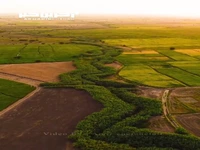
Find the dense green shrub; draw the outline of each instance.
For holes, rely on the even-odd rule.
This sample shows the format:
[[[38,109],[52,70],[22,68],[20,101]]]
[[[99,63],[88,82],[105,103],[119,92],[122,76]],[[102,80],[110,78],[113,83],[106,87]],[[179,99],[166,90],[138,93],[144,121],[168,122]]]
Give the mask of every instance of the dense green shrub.
[[[177,129],[176,132],[182,134],[172,134],[155,132],[145,128],[145,125],[151,116],[162,115],[162,103],[158,100],[140,97],[134,94],[133,93],[136,83],[121,83],[104,79],[105,76],[116,74],[116,70],[110,67],[106,67],[104,63],[111,63],[115,61],[114,57],[120,55],[121,50],[117,48],[99,44],[101,41],[97,41],[92,45],[102,46],[102,51],[97,53],[87,52],[85,54],[78,56],[78,59],[74,63],[78,70],[60,75],[61,83],[49,83],[42,84],[42,86],[49,87],[72,87],[86,91],[96,100],[102,103],[104,107],[101,111],[91,114],[78,124],[74,133],[69,137],[75,141],[75,146],[85,150],[133,150],[136,148],[140,150],[173,150],[177,149],[182,150],[198,150],[200,147],[200,141],[198,138],[188,135],[180,135],[185,134],[182,129]],[[80,41],[72,41],[75,43],[89,44],[91,40],[83,39]]]
[[[185,135],[189,134],[184,128],[180,127],[178,127],[175,131],[175,133],[182,134],[187,134]]]

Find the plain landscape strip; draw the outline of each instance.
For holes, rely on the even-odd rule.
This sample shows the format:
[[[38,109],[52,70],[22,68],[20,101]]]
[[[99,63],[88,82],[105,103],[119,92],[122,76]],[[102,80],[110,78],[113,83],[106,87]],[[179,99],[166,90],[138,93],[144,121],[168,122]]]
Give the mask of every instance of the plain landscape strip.
[[[21,99],[17,101],[3,110],[1,111],[0,112],[0,118],[5,114],[11,110],[17,107],[25,101],[30,97],[34,95],[35,93],[40,92],[38,91],[42,88],[38,87],[36,89]]]

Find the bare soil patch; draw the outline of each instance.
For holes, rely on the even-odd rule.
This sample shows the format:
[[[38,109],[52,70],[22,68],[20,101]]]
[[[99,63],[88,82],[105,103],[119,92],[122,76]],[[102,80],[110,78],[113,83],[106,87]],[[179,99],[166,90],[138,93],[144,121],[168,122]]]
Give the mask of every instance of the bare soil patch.
[[[105,78],[111,80],[118,82],[125,83],[126,83],[126,82],[116,75],[112,75]]]
[[[172,89],[172,90],[169,97],[169,109],[170,113],[174,114],[189,113],[200,112],[199,105],[200,107],[200,88],[198,87],[181,87],[183,88],[178,88]]]
[[[71,62],[57,62],[53,63],[40,63],[22,64],[14,64],[4,65],[0,65],[0,78],[3,78],[16,81],[23,82],[33,85],[36,84],[43,82],[58,82],[59,80],[58,76],[63,73],[72,71],[76,69],[73,65],[73,63]]]
[[[42,89],[22,103],[18,105],[0,117],[0,145],[1,149],[6,150],[12,150],[10,149],[20,150],[24,149],[31,150],[65,150],[69,150],[74,149],[71,142],[66,137],[73,132],[78,122],[82,120],[91,113],[99,111],[103,108],[102,104],[92,99],[92,98],[88,93],[84,91],[66,88],[59,88],[53,89],[49,88],[47,89]]]
[[[0,78],[14,81],[23,83],[31,85],[37,87],[40,83],[44,82],[42,81],[33,79],[24,77],[11,74],[0,72]]]
[[[183,98],[179,97],[178,100],[184,103],[198,103],[198,101],[191,97],[181,97]]]
[[[176,120],[185,128],[190,132],[195,135],[198,136],[200,136],[200,115],[199,113],[197,114],[188,114],[178,115],[176,116]]]
[[[104,65],[107,66],[115,68],[117,70],[121,69],[123,65],[118,62],[112,62],[114,63],[106,64]]]
[[[175,131],[173,127],[171,125],[166,119],[166,118],[163,117],[165,116],[155,116],[157,117],[152,117],[149,121],[149,125],[148,127],[152,130],[162,132],[173,132]]]
[[[133,50],[135,51],[123,52],[123,54],[157,54],[159,53],[153,50]]]
[[[162,96],[163,93],[165,89],[160,88],[156,88],[150,87],[139,86],[137,89],[137,95],[149,98],[152,98],[161,100]]]
[[[191,96],[200,96],[200,87],[180,87],[182,88],[177,88],[173,89],[172,93],[170,94],[176,96],[181,96],[179,95],[184,96],[188,96],[186,97]]]

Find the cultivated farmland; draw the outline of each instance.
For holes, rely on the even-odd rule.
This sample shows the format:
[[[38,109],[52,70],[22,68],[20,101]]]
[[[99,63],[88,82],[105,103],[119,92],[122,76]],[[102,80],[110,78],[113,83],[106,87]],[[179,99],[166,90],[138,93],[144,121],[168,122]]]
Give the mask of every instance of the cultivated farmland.
[[[4,109],[18,100],[22,98],[29,93],[35,89],[35,88],[28,85],[26,85],[24,84],[11,81],[2,79],[0,79],[0,111]]]
[[[103,17],[87,18],[77,18],[77,20],[37,21],[26,21],[15,19],[0,19],[0,62],[1,78],[11,79],[14,75],[14,81],[26,83],[37,87],[36,93],[9,107],[7,111],[0,116],[0,149],[10,150],[16,147],[20,149],[67,149],[102,150],[109,149],[114,150],[157,149],[176,149],[181,150],[200,149],[200,138],[193,135],[198,130],[199,96],[199,89],[191,86],[200,86],[199,63],[200,21],[178,20],[172,23],[172,19],[149,19],[133,18],[115,18],[107,19]],[[15,97],[17,101],[36,88],[2,79],[0,85],[3,95],[0,99],[10,105],[10,99],[6,96]],[[190,123],[195,120],[195,128],[189,123],[185,123],[188,119]],[[36,83],[25,82],[29,79],[39,82]],[[3,109],[4,105],[0,103]]]
[[[42,89],[33,96],[27,99],[24,103],[7,113],[0,117],[0,125],[1,139],[0,146],[5,150],[9,150],[18,147],[21,149],[47,149],[51,150],[60,149],[64,149],[68,146],[68,149],[72,149],[72,144],[66,137],[74,131],[75,127],[79,121],[83,119],[92,112],[101,110],[102,106],[101,104],[93,100],[89,94],[83,91],[72,89]]]

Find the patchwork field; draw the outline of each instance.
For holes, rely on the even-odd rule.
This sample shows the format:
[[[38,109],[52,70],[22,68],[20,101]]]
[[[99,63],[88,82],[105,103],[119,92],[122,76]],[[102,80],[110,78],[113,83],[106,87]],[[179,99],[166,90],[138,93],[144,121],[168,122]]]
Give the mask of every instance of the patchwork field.
[[[196,58],[195,57],[184,54],[177,51],[171,50],[156,50],[156,48],[153,52],[153,50],[133,50],[122,53],[122,55],[118,56],[118,61],[125,65],[125,66],[120,73],[118,74],[124,78],[137,83],[144,85],[159,87],[166,87],[189,86],[196,86],[200,85],[200,73],[198,68],[199,68],[200,61]],[[200,56],[200,51],[198,52]]]
[[[200,21],[196,20],[148,18],[118,17],[103,18],[106,16],[64,21],[25,21],[17,19],[8,19],[0,18],[0,78],[23,82],[38,87],[36,93],[0,116],[0,149],[36,149],[74,149],[68,138],[72,139],[76,147],[87,150],[96,149],[126,150],[145,149],[198,149],[200,145],[200,139],[185,132],[185,129],[191,133],[199,132],[198,124],[200,118],[196,115],[200,112],[199,105],[199,89],[191,86],[200,86],[200,50]],[[34,87],[0,79],[0,110],[6,107],[35,89]],[[173,126],[170,120],[178,122],[179,128]],[[40,84],[42,82],[54,82]],[[163,101],[163,95],[165,95],[165,101]]]

